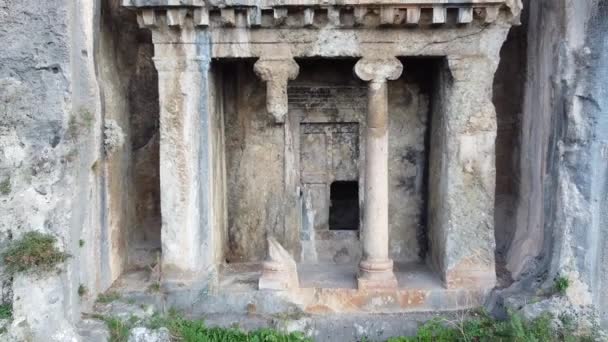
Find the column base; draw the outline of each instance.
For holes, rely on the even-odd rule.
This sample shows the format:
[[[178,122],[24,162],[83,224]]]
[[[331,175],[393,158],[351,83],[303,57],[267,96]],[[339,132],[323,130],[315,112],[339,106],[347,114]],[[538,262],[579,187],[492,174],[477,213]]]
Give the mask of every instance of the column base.
[[[361,261],[359,268],[359,272],[357,282],[359,290],[390,290],[398,288],[398,284],[397,279],[393,271],[393,263],[391,259],[386,261],[379,262]]]
[[[300,287],[297,274],[297,270],[284,269],[281,265],[275,262],[270,262],[266,261],[264,265],[263,273],[259,279],[258,286],[259,290],[266,290],[283,291]]]

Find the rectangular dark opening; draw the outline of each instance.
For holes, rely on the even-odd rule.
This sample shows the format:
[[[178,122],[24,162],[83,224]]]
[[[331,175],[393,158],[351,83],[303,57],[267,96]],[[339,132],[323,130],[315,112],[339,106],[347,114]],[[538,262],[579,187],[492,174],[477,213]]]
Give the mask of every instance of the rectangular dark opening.
[[[330,191],[330,199],[329,230],[358,230],[359,226],[359,196],[358,181],[336,181],[331,184]]]

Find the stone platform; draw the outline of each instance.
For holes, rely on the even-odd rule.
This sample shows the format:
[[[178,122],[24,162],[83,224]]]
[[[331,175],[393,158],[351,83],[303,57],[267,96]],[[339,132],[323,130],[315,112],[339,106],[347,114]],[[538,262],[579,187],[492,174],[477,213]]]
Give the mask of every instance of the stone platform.
[[[205,284],[183,283],[165,283],[159,291],[149,291],[155,282],[145,269],[124,274],[114,285],[111,290],[119,293],[125,298],[156,305],[159,309],[174,308],[194,316],[205,316],[211,314],[312,315],[351,314],[380,314],[445,312],[475,308],[482,305],[489,291],[484,288],[467,287],[446,289],[439,278],[423,264],[395,264],[395,272],[398,282],[398,288],[391,290],[365,290],[357,289],[356,274],[358,267],[354,264],[339,265],[335,264],[323,264],[319,265],[303,264],[298,265],[299,288],[281,291],[258,290],[258,282],[263,266],[259,263],[228,264],[221,267],[215,289]]]

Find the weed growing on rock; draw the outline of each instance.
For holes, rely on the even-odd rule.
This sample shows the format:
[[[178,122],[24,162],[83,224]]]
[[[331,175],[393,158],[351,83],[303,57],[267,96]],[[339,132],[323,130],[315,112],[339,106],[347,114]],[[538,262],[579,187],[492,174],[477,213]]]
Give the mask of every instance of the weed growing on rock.
[[[11,319],[12,317],[12,304],[8,303],[6,303],[0,305],[0,319]]]
[[[121,295],[120,294],[116,292],[111,291],[109,292],[103,293],[99,295],[96,301],[98,303],[106,304],[121,299]]]
[[[69,256],[69,254],[62,252],[55,246],[56,238],[48,234],[44,234],[39,232],[27,232],[20,239],[12,241],[8,247],[2,254],[2,258],[6,266],[6,271],[12,274],[19,272],[33,271],[38,272],[44,272],[53,270],[59,264],[65,261]]]
[[[103,319],[108,327],[110,334],[110,342],[128,342],[130,332],[137,320],[135,317],[131,317],[129,320],[125,321],[115,317],[105,317]]]
[[[79,247],[83,247],[85,245],[85,241],[82,239],[80,239],[79,242]]]
[[[69,119],[67,132],[69,136],[75,139],[79,137],[83,133],[87,130],[91,128],[94,120],[94,116],[88,109],[81,108],[78,112],[71,115]]]
[[[567,290],[569,287],[569,279],[566,277],[561,276],[561,277],[556,278],[555,281],[554,288],[556,293],[558,293],[563,296],[566,295]]]
[[[5,195],[9,195],[12,190],[10,179],[11,178],[7,178],[1,182],[0,183],[0,194]]]
[[[78,295],[81,297],[85,296],[88,292],[88,290],[86,286],[82,284],[80,284],[78,288]]]
[[[161,291],[161,285],[158,283],[154,283],[150,285],[149,286],[147,290],[149,291],[147,292],[153,293],[157,293]]]

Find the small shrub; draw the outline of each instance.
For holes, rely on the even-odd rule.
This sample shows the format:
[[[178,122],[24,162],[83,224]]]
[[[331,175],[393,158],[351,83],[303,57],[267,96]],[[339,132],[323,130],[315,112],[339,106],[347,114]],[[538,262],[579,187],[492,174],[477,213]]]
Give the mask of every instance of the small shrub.
[[[103,293],[99,295],[96,302],[99,303],[106,304],[121,299],[121,295],[119,293],[112,291],[104,293]]]
[[[19,272],[34,271],[43,272],[52,270],[59,264],[65,261],[70,255],[60,251],[55,245],[56,240],[53,236],[36,232],[27,232],[20,239],[12,241],[8,248],[2,254],[2,258],[5,263],[7,272],[13,274]]]
[[[160,283],[157,282],[150,285],[149,286],[147,290],[151,293],[157,293],[161,291],[161,287]]]
[[[567,290],[569,287],[569,279],[566,277],[560,276],[562,277],[558,277],[555,281],[554,288],[556,293],[558,293],[563,296],[566,295]]]
[[[7,178],[1,182],[0,183],[0,194],[5,195],[9,195],[12,190],[10,179],[11,178]]]
[[[77,138],[87,130],[91,128],[94,121],[94,115],[88,110],[84,108],[80,108],[77,112],[72,114],[69,119],[67,132],[69,136],[75,139]]]
[[[132,320],[124,321],[118,318],[112,317],[105,317],[104,320],[109,330],[110,334],[110,342],[127,342],[132,328],[134,323]]]
[[[8,303],[4,304],[1,304],[0,307],[0,319],[11,319],[12,317],[12,304]]]
[[[85,241],[82,239],[80,239],[79,242],[79,247],[83,247],[85,245]]]
[[[88,292],[88,291],[87,287],[82,284],[80,284],[78,288],[78,295],[81,297],[85,296]]]

